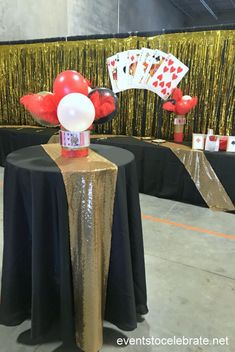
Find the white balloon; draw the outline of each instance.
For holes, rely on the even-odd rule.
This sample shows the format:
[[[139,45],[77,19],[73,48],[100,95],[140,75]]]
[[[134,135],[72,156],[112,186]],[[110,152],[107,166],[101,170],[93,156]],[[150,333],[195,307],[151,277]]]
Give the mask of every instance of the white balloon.
[[[191,100],[192,98],[192,97],[188,95],[184,95],[182,98],[182,100]]]
[[[87,130],[93,122],[95,117],[95,108],[91,100],[86,96],[80,93],[72,93],[68,94],[61,99],[58,105],[57,110],[58,119],[61,124],[66,130],[71,131],[77,131],[79,132]]]

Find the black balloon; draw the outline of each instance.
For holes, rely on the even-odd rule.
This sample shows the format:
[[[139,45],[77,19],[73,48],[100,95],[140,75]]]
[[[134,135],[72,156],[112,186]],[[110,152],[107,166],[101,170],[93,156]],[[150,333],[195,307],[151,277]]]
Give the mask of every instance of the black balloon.
[[[115,109],[109,114],[105,116],[102,116],[94,120],[93,124],[102,124],[110,121],[116,116],[118,108],[118,98],[116,94],[111,90],[107,88],[103,87],[101,88],[94,88],[88,95],[88,96],[92,101],[92,95],[96,92],[98,92],[100,97],[111,97],[114,99]],[[95,102],[93,102],[95,106],[96,108],[96,106]]]

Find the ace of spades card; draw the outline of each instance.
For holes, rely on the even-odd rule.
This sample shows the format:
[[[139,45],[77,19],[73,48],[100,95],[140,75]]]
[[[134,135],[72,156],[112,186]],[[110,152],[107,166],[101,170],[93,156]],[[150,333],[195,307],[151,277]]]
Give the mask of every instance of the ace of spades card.
[[[120,92],[129,88],[128,75],[127,76],[128,57],[128,51],[124,51],[116,54],[117,60],[117,71],[118,79],[117,83],[119,90]]]
[[[106,61],[108,69],[110,79],[112,87],[113,92],[116,93],[120,91],[119,87],[118,86],[118,76],[117,65],[118,67],[117,55],[112,55],[114,56],[108,57]]]
[[[177,87],[178,83],[181,81],[184,76],[188,71],[188,67],[175,57],[170,53],[164,60],[164,61],[152,78],[149,80],[147,85],[150,90],[159,95],[162,99],[166,100],[172,92],[173,89]]]

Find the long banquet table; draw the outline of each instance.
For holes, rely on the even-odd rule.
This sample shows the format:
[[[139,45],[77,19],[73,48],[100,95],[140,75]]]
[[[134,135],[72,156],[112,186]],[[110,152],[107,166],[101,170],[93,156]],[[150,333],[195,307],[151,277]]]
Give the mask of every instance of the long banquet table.
[[[208,206],[198,190],[184,166],[174,154],[170,148],[165,147],[165,144],[158,145],[141,140],[135,137],[98,135],[92,137],[92,143],[116,146],[131,151],[135,156],[137,170],[139,191],[145,194],[170,199],[201,206]],[[6,157],[11,152],[25,146],[46,143],[52,135],[55,137],[59,130],[54,128],[32,127],[17,126],[15,127],[8,126],[0,128],[0,164],[4,166]],[[235,153],[221,152],[205,152],[204,153],[211,166],[215,172],[233,204],[235,204],[235,189],[234,185],[235,163]],[[179,149],[182,146],[178,145]]]

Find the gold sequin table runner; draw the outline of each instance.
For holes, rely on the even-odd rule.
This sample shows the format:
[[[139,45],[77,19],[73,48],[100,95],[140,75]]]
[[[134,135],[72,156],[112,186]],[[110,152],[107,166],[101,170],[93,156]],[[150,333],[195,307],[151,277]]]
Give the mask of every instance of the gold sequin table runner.
[[[214,210],[229,211],[235,211],[235,208],[232,201],[223,186],[216,174],[210,163],[206,157],[203,151],[199,150],[194,150],[187,146],[182,144],[178,144],[173,142],[167,142],[159,144],[162,147],[169,148],[179,160],[185,167],[196,187],[209,208]],[[144,141],[152,144],[152,140],[148,141]]]
[[[232,201],[229,196],[216,174],[210,163],[206,157],[203,151],[197,150],[193,150],[188,146],[182,144],[178,144],[173,142],[166,142],[158,145],[162,147],[169,148],[175,155],[179,160],[185,167],[196,187],[209,208],[216,210],[229,211],[235,211],[235,208]],[[118,137],[123,138],[125,144],[125,136],[107,135],[100,135],[102,136],[96,135],[98,136],[90,136],[94,138],[97,137],[104,139],[114,137]],[[153,145],[152,141],[145,140],[143,141]],[[135,139],[139,140],[143,139],[140,137],[134,137]]]
[[[170,148],[171,150],[185,167],[194,183],[196,187],[205,201],[209,208],[217,210],[230,211],[234,211],[235,208],[230,198],[216,174],[208,160],[205,155],[203,151],[197,150],[192,150],[190,147],[182,145],[178,145],[175,143],[166,142],[168,143],[164,143],[164,147]]]
[[[73,283],[75,318],[76,338],[77,345],[86,352],[96,352],[100,350],[102,346],[103,338],[102,334],[103,328],[103,319],[105,306],[106,290],[110,256],[113,210],[115,192],[117,173],[117,166],[92,150],[89,150],[89,156],[84,158],[61,158],[61,148],[59,144],[47,144],[42,147],[58,166],[61,171],[67,196],[68,206],[70,245]]]

